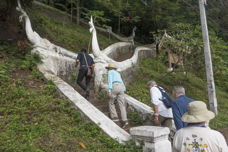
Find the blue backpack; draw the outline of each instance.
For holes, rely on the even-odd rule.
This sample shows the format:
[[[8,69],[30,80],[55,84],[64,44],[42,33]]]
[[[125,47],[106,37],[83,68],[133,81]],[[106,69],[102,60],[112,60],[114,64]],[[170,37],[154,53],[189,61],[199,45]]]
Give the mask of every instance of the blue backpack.
[[[160,91],[162,95],[162,98],[160,100],[163,102],[166,107],[167,108],[171,108],[172,106],[172,102],[173,102],[171,98],[171,96],[170,98],[168,94],[162,87],[156,86]]]

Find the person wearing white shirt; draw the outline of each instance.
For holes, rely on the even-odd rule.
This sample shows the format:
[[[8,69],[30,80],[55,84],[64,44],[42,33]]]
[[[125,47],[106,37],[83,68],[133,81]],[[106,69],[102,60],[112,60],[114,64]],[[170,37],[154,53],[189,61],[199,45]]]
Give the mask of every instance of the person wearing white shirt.
[[[159,125],[170,128],[171,130],[173,127],[172,119],[173,117],[172,110],[171,108],[167,108],[161,100],[162,99],[162,95],[160,91],[157,87],[156,81],[152,80],[147,83],[147,86],[150,91],[151,101],[153,106],[154,114],[154,118],[153,118],[155,125]]]
[[[221,133],[208,127],[207,124],[210,120],[214,118],[215,114],[207,109],[207,107],[205,103],[201,101],[195,101],[188,104],[188,110],[182,117],[182,121],[187,123],[189,124],[185,127],[177,131],[174,137],[173,144],[173,152],[228,152],[228,148],[224,137]]]

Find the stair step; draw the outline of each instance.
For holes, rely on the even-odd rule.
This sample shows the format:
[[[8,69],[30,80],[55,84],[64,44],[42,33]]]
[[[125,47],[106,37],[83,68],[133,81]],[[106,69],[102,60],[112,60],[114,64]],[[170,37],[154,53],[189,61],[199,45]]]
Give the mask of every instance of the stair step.
[[[104,105],[108,105],[108,103],[104,101],[95,101],[91,100],[90,103],[97,106]]]

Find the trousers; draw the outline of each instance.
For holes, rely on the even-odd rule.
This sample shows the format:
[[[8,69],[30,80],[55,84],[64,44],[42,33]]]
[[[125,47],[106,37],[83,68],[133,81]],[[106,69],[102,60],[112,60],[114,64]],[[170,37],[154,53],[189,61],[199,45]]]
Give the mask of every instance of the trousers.
[[[113,83],[112,96],[109,101],[109,107],[110,115],[112,119],[117,118],[118,118],[118,114],[117,114],[115,105],[116,101],[118,103],[121,115],[122,122],[123,121],[127,121],[127,117],[126,106],[124,92],[126,90],[124,85],[121,83]]]
[[[90,87],[90,83],[91,77],[88,77],[87,74],[87,70],[89,69],[85,68],[80,68],[79,71],[77,79],[77,84],[85,91],[89,91]],[[82,82],[85,77],[85,84],[83,83]]]
[[[172,124],[172,118],[167,118],[160,115],[159,116],[159,120],[161,124],[161,126],[165,127],[169,127],[167,128],[172,129],[173,125],[172,126],[173,122]]]

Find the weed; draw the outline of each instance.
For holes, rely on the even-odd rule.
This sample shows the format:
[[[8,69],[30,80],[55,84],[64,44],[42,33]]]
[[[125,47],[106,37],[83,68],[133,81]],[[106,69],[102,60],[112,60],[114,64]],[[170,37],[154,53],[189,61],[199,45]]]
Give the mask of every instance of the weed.
[[[2,81],[6,81],[10,78],[9,77],[7,73],[7,69],[6,65],[2,62],[0,62],[0,81],[1,79],[0,83],[0,85]]]
[[[140,126],[141,124],[141,127],[144,123],[144,122],[141,117],[137,112],[130,112],[129,114],[128,112],[128,117],[132,126]]]
[[[108,100],[108,98],[106,94],[102,92],[99,92],[98,95],[98,99],[101,100]]]
[[[50,81],[48,81],[48,83],[43,86],[43,89],[47,91],[49,95],[50,94],[51,96],[51,94],[55,94],[56,92],[56,88],[54,84]]]
[[[38,71],[37,67],[33,67],[32,70],[32,78],[34,78],[38,80],[44,81],[45,80],[44,77],[40,71]]]
[[[25,59],[23,62],[22,67],[23,69],[27,69],[32,70],[35,66],[36,68],[37,64],[41,63],[41,58],[39,54],[35,53],[30,53],[32,54],[26,54]]]

